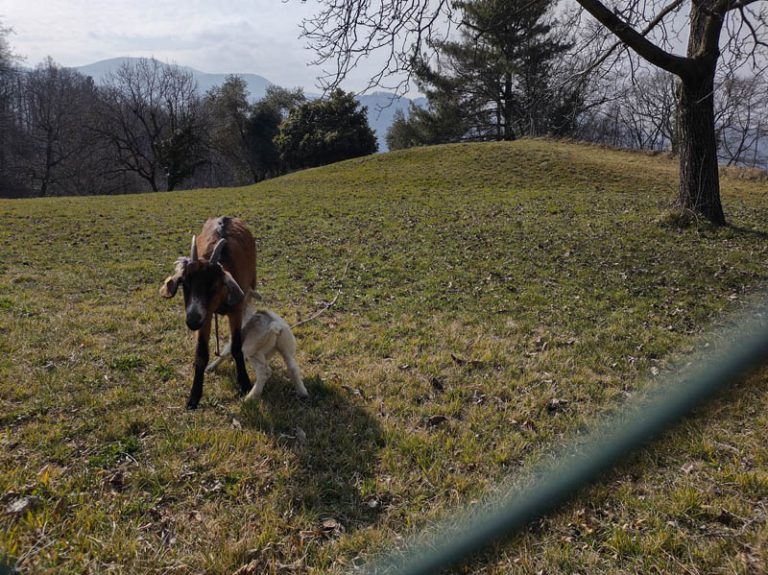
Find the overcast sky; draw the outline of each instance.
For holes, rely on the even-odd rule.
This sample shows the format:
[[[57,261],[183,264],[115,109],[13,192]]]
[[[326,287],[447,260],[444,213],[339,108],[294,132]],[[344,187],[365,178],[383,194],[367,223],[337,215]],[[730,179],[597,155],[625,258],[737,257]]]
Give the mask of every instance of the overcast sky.
[[[307,66],[314,58],[314,54],[304,48],[305,41],[298,38],[301,19],[312,15],[316,7],[314,1],[248,0],[0,0],[0,23],[15,30],[9,40],[14,51],[25,58],[25,65],[33,66],[49,55],[63,66],[79,66],[110,58],[124,56],[143,56],[190,66],[209,73],[253,73],[262,75],[272,82],[285,87],[302,87],[314,92],[319,69]],[[345,88],[359,91],[365,84],[364,71],[346,81]]]

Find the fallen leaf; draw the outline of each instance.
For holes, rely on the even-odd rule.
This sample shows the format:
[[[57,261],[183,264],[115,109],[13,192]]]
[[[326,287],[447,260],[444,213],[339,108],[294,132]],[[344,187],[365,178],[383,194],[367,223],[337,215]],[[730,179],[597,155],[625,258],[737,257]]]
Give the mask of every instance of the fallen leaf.
[[[342,385],[341,387],[354,395],[361,397],[363,399],[365,399],[365,396],[361,389],[352,387],[353,386],[346,385]]]
[[[429,417],[427,421],[427,427],[435,427],[447,421],[449,419],[443,415],[434,415]]]
[[[322,521],[322,525],[323,529],[328,530],[333,530],[339,528],[340,525],[336,519],[332,518],[327,518]]]
[[[435,376],[431,378],[430,379],[430,383],[433,388],[437,391],[441,392],[445,389],[443,380],[440,378]]]
[[[537,427],[533,421],[528,419],[521,423],[521,427],[533,431],[537,431]]]
[[[737,525],[741,522],[738,517],[725,509],[721,509],[720,513],[715,520],[720,523],[726,526],[732,527]]]
[[[564,410],[570,402],[568,400],[559,398],[554,398],[548,402],[547,406],[547,410],[552,413]]]
[[[452,360],[459,366],[463,366],[467,365],[471,367],[480,367],[484,365],[484,362],[477,360],[466,360],[457,356],[452,353],[451,356]]]
[[[327,538],[339,536],[345,530],[343,525],[338,521],[334,518],[327,518],[322,520],[321,526],[323,534]]]
[[[253,560],[247,564],[242,566],[231,575],[259,575],[262,571],[262,569],[259,560]]]
[[[130,477],[132,475],[128,472],[126,472],[119,470],[111,475],[105,478],[104,482],[112,487],[116,491],[121,491],[124,489],[126,482]]]
[[[6,513],[10,515],[22,515],[28,511],[31,511],[39,507],[41,500],[38,496],[30,496],[20,498],[13,501],[6,507]]]

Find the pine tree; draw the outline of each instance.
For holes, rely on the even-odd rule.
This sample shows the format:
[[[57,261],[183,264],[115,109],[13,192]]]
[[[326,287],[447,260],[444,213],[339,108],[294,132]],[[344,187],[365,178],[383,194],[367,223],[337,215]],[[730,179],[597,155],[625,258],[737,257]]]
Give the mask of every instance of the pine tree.
[[[423,63],[417,66],[416,74],[430,102],[458,101],[468,128],[467,138],[512,140],[521,135],[559,134],[572,125],[568,111],[579,99],[556,87],[552,79],[553,61],[571,46],[552,35],[554,21],[551,15],[554,0],[471,0],[455,4],[463,13],[461,37],[458,41],[440,43],[436,46],[439,56],[440,67],[436,70]]]

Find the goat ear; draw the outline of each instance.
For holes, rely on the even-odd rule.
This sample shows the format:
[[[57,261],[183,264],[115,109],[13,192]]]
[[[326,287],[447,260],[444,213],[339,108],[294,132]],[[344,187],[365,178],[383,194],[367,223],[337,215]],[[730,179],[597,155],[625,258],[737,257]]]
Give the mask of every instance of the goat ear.
[[[238,284],[228,272],[224,271],[224,281],[226,285],[228,294],[227,297],[227,306],[235,306],[241,303],[244,298],[244,293]]]
[[[180,275],[176,274],[168,277],[164,282],[159,291],[160,295],[165,298],[172,298],[175,294],[178,288],[180,280]]]

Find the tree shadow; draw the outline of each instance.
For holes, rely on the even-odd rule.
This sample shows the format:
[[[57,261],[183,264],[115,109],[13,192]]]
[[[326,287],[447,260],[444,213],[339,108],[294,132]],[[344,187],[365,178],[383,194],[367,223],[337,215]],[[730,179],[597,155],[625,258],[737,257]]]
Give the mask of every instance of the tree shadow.
[[[760,230],[747,228],[736,224],[729,224],[724,228],[728,230],[739,236],[754,237],[760,239],[768,239],[768,232]]]
[[[379,423],[365,410],[362,396],[335,385],[326,385],[318,375],[304,380],[310,397],[303,400],[297,397],[290,382],[277,370],[268,382],[260,401],[243,405],[241,414],[244,426],[261,430],[272,436],[273,440],[283,448],[288,447],[296,453],[300,469],[291,479],[293,505],[318,519],[333,518],[348,531],[362,525],[369,525],[377,519],[381,506],[376,494],[366,492],[374,482],[378,452],[385,444]]]

